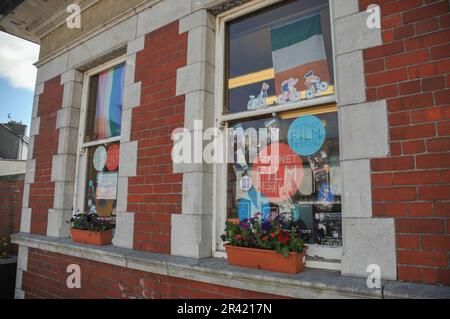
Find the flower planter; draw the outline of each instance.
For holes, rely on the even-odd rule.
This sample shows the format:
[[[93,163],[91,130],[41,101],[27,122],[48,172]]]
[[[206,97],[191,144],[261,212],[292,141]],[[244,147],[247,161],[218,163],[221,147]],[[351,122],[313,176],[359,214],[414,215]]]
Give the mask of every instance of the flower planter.
[[[228,263],[231,265],[277,272],[295,274],[304,271],[307,247],[304,248],[302,253],[291,252],[288,258],[287,258],[273,250],[266,250],[225,245],[228,258]]]
[[[96,232],[83,230],[71,229],[72,240],[78,243],[89,244],[93,245],[102,246],[111,244],[113,235],[112,229],[105,231]]]

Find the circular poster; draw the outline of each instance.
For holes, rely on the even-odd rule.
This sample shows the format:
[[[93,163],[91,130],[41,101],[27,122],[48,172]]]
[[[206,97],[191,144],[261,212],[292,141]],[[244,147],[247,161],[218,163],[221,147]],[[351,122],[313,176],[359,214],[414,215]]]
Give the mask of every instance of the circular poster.
[[[297,118],[290,126],[288,133],[288,142],[293,151],[298,154],[302,156],[307,156],[311,155],[315,153],[321,149],[324,143],[326,135],[326,131],[324,126],[321,120],[315,116],[308,115]]]
[[[93,158],[93,165],[96,171],[100,172],[104,170],[106,164],[107,156],[107,152],[105,147],[104,146],[100,146],[95,150]]]
[[[302,159],[286,144],[275,143],[268,146],[259,152],[258,156],[254,162],[252,167],[253,177],[253,183],[256,190],[265,196],[272,202],[282,202],[289,199],[296,193],[301,185],[303,178],[303,168]]]
[[[240,187],[242,191],[247,192],[252,188],[253,184],[252,178],[248,176],[243,176],[240,180]]]
[[[109,171],[113,172],[117,170],[119,166],[119,160],[120,148],[119,144],[114,144],[110,146],[109,146],[107,150],[107,153],[106,166]]]

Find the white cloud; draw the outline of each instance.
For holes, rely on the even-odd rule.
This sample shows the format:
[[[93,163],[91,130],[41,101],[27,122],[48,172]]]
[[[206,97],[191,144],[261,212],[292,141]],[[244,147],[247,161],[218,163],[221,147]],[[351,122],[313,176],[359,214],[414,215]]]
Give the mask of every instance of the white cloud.
[[[0,77],[4,78],[13,86],[17,88],[22,88],[34,91],[37,70],[33,64],[38,60],[39,52],[39,46],[35,44],[0,31]]]

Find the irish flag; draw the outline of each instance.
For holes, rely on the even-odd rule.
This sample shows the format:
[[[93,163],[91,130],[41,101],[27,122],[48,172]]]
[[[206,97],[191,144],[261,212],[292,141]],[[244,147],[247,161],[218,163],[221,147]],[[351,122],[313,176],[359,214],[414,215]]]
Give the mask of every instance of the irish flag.
[[[272,51],[275,74],[276,93],[280,95],[282,82],[291,78],[298,79],[297,90],[302,91],[308,89],[304,86],[305,78],[305,74],[311,71],[323,81],[330,83],[330,77],[327,64],[321,20],[320,14],[316,14],[281,26],[276,27],[271,30]]]

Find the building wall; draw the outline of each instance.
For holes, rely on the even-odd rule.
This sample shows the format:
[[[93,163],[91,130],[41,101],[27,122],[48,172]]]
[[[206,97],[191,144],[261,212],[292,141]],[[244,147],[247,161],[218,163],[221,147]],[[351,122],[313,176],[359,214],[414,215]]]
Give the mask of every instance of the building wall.
[[[11,234],[19,232],[20,228],[21,213],[24,181],[24,174],[18,174],[20,175],[6,176],[1,176],[0,179],[0,237],[9,237]],[[13,247],[11,253],[17,254],[17,247]]]
[[[63,92],[63,88],[60,84],[60,75],[54,78],[45,82],[43,93],[40,95],[39,100],[37,117],[39,124],[35,124],[35,136],[32,157],[32,163],[34,171],[34,177],[29,192],[28,208],[31,209],[31,233],[42,235],[47,235],[47,224],[49,209],[53,209],[55,190],[55,185],[52,179],[52,170],[53,156],[57,154],[58,148],[58,140],[59,134],[56,127],[57,111],[62,108]]]
[[[448,1],[426,1],[418,0],[396,1],[376,1],[360,0],[360,9],[364,10],[369,4],[376,3],[381,6],[383,45],[365,50],[364,54],[367,94],[369,101],[387,99],[390,143],[390,157],[372,160],[372,191],[375,217],[395,217],[398,273],[398,280],[450,285],[449,255],[450,251],[450,107],[450,18]]]
[[[128,182],[128,212],[135,212],[134,221],[134,249],[170,254],[171,214],[179,214],[181,210],[182,174],[173,174],[171,154],[172,146],[171,133],[177,128],[184,126],[184,95],[176,96],[176,85],[177,69],[186,65],[187,49],[187,33],[179,33],[179,23],[176,21],[146,35],[144,49],[137,54],[135,82],[141,82],[141,104],[132,110],[131,127],[131,141],[138,141],[137,160],[137,176],[130,178]]]
[[[66,54],[43,64],[38,71],[37,110],[31,127],[33,151],[30,156],[25,184],[29,186],[29,199],[25,193],[23,216],[31,216],[30,222],[22,222],[22,232],[57,237],[68,237],[68,227],[62,216],[70,216],[75,172],[75,152],[81,92],[82,73],[119,47],[127,54],[127,77],[125,86],[118,202],[118,226],[113,243],[116,247],[195,258],[211,256],[212,202],[212,173],[210,167],[177,167],[171,160],[171,132],[178,127],[190,127],[195,119],[208,119],[213,126],[214,72],[214,18],[203,9],[192,14],[190,5],[183,7],[170,0],[165,0],[81,44]],[[448,285],[449,224],[448,171],[448,110],[444,107],[448,100],[448,34],[441,30],[448,27],[448,1],[428,3],[421,1],[396,1],[381,1],[383,18],[383,42],[381,46],[365,49],[379,44],[377,34],[368,36],[370,42],[347,40],[345,30],[355,31],[354,23],[364,23],[365,16],[357,7],[333,5],[333,10],[341,14],[334,22],[342,42],[337,45],[337,69],[350,65],[359,82],[355,84],[346,80],[342,72],[338,74],[339,112],[340,120],[350,121],[348,125],[341,125],[341,140],[345,140],[343,151],[343,174],[356,195],[345,203],[343,222],[347,232],[344,238],[343,276],[366,277],[367,256],[383,262],[390,268],[384,278],[399,280]],[[18,292],[27,297],[142,297],[142,291],[148,297],[261,296],[239,290],[186,281],[28,248],[23,246],[19,252]],[[74,292],[65,288],[66,266],[71,263],[82,265],[84,290]],[[69,175],[59,182],[68,188],[55,187],[54,174]],[[388,158],[377,158],[387,153],[387,136],[391,142]],[[360,10],[364,11],[369,2],[360,0]],[[55,199],[64,198],[57,211]],[[368,132],[365,123],[379,130]],[[60,113],[62,103],[69,111]],[[386,124],[371,125],[380,119]],[[394,221],[397,238],[394,244]],[[67,130],[59,129],[63,122]],[[372,135],[377,142],[370,144]],[[99,283],[95,278],[106,278]],[[144,279],[144,290],[139,279]],[[344,0],[346,4],[358,1]]]
[[[279,296],[208,284],[190,280],[154,274],[86,260],[42,251],[35,249],[30,249],[28,253],[28,271],[23,273],[22,282],[23,288],[26,292],[26,296],[30,299],[43,298],[55,299],[59,298],[80,299],[108,299],[112,298],[121,299],[204,299],[210,298],[219,299],[237,299],[244,298],[265,299],[280,298]],[[67,276],[67,267],[72,264],[79,265],[81,270],[81,289],[69,289],[66,284]]]
[[[81,26],[80,28],[68,29],[64,23],[62,25],[52,32],[44,36],[41,40],[40,58],[43,58],[57,50],[63,48],[65,44],[80,37],[84,36],[94,29],[102,27],[107,22],[120,14],[125,12],[137,4],[144,2],[144,0],[130,0],[126,1],[106,0],[101,0],[96,3],[82,12],[80,18]]]
[[[20,142],[20,138],[14,134],[8,129],[2,125],[0,125],[0,158],[17,160],[18,159]]]

